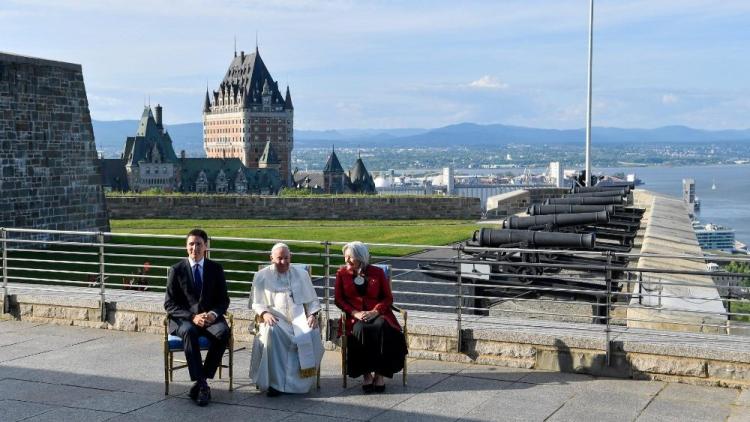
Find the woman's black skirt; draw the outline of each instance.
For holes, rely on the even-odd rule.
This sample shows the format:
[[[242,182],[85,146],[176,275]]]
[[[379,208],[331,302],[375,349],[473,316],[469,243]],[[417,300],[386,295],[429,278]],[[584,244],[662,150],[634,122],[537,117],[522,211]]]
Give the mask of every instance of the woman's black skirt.
[[[351,377],[356,378],[366,373],[375,372],[391,379],[393,374],[402,370],[405,356],[408,352],[403,333],[389,325],[381,316],[369,322],[357,321],[353,327],[353,333],[347,337],[347,374]]]

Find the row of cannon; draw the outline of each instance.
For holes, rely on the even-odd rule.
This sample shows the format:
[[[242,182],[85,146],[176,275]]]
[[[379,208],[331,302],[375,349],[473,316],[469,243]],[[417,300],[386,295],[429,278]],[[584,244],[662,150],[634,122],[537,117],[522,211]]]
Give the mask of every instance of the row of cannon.
[[[478,283],[477,296],[490,297],[488,308],[493,302],[509,298],[548,296],[601,303],[606,289],[619,289],[619,285],[615,280],[623,275],[628,263],[626,253],[632,250],[644,210],[630,206],[632,185],[576,187],[560,198],[549,198],[541,204],[532,204],[524,215],[511,216],[502,221],[500,228],[483,228],[474,232],[472,238],[465,243],[465,249],[472,263],[431,263],[428,267],[444,275],[459,268],[463,282]],[[595,307],[602,313],[601,307]]]

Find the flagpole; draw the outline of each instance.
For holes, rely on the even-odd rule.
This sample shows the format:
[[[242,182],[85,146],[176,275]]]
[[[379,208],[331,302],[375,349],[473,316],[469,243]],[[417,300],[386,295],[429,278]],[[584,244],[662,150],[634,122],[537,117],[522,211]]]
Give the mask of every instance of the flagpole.
[[[587,110],[586,136],[585,149],[585,171],[586,177],[585,186],[591,186],[591,180],[592,176],[591,169],[591,125],[592,103],[592,62],[593,40],[593,26],[594,4],[594,0],[590,0],[589,23],[588,65]]]

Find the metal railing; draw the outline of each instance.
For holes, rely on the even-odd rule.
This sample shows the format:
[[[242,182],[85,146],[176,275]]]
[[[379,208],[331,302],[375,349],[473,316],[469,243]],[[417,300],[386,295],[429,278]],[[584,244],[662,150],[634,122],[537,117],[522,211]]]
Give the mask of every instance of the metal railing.
[[[391,264],[392,286],[395,304],[415,312],[416,319],[426,323],[455,324],[457,350],[461,351],[466,329],[502,326],[516,329],[557,328],[604,337],[608,359],[613,338],[633,327],[647,328],[666,337],[688,336],[678,331],[692,331],[691,338],[705,334],[724,334],[729,341],[747,341],[740,337],[728,335],[743,330],[750,332],[750,307],[749,274],[681,269],[673,263],[706,262],[705,256],[501,248],[471,248],[460,245],[445,246],[371,243],[372,261]],[[4,312],[10,312],[8,297],[16,290],[83,295],[98,298],[105,320],[107,301],[126,296],[154,298],[153,292],[164,292],[167,269],[185,256],[184,236],[143,234],[37,230],[0,228],[0,239]],[[297,240],[214,237],[209,241],[209,256],[224,265],[230,295],[241,302],[248,300],[253,276],[260,266],[268,264],[271,245],[281,240],[290,245],[294,262],[311,264],[315,287],[322,302],[327,322],[336,311],[333,301],[336,269],[344,263],[340,248],[345,243],[325,240]],[[722,264],[731,261],[750,262],[747,256],[717,257],[709,259]],[[500,256],[538,256],[546,260],[496,260]],[[645,256],[652,262],[664,262],[646,267],[637,264]],[[721,280],[727,285],[716,287],[714,279]]]

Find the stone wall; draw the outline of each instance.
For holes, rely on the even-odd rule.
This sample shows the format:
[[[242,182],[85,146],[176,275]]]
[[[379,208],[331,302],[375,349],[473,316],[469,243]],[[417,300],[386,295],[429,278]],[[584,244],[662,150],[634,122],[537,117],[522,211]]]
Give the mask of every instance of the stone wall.
[[[96,150],[81,66],[80,65],[0,53],[0,204],[0,227],[66,230],[109,231],[109,227],[101,181],[101,172],[96,159]]]
[[[111,219],[167,218],[178,219],[340,219],[345,220],[362,219],[478,219],[481,215],[481,205],[479,198],[449,197],[404,197],[400,196],[388,197],[377,196],[339,197],[332,196],[320,197],[289,197],[233,195],[177,196],[112,196],[107,199]]]

